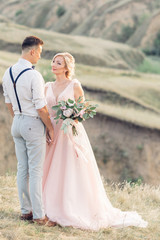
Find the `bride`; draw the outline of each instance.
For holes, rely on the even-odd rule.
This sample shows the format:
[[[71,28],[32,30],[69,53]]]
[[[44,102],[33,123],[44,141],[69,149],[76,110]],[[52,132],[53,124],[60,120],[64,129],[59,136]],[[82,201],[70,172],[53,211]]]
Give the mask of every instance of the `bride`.
[[[62,226],[72,226],[76,228],[95,230],[99,230],[100,228],[117,227],[125,227],[129,226],[146,227],[148,222],[145,222],[137,212],[125,212],[113,207],[107,196],[102,182],[94,155],[88,138],[82,123],[75,123],[78,135],[73,137],[71,128],[66,135],[61,129],[62,121],[61,119],[56,125],[56,120],[54,120],[56,113],[52,110],[52,106],[56,105],[61,100],[73,99],[77,100],[81,95],[84,101],[84,93],[80,83],[77,79],[71,79],[74,73],[75,61],[72,55],[68,53],[59,53],[54,56],[51,64],[52,70],[56,77],[56,82],[48,82],[45,87],[45,92],[49,111],[54,130],[54,143],[52,144],[47,143],[46,156],[44,164],[43,185],[43,196],[45,212],[50,221],[49,222],[50,226],[54,226],[56,223]]]

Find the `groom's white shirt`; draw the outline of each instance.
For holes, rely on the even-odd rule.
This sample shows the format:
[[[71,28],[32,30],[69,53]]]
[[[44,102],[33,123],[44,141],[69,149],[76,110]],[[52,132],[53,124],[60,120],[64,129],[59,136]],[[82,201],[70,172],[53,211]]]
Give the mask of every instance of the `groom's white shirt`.
[[[34,116],[38,116],[38,113],[36,109],[40,109],[44,107],[46,104],[46,102],[44,94],[44,80],[42,76],[38,71],[34,70],[31,70],[24,72],[17,81],[16,86],[17,91],[21,106],[23,115]],[[15,94],[12,81],[11,80],[9,72],[9,68],[8,68],[5,73],[3,77],[3,88],[5,100],[5,103],[12,103],[14,114],[20,114]],[[22,58],[20,58],[18,62],[12,67],[13,78],[15,79],[21,71],[27,68],[31,68],[32,64],[28,61]]]

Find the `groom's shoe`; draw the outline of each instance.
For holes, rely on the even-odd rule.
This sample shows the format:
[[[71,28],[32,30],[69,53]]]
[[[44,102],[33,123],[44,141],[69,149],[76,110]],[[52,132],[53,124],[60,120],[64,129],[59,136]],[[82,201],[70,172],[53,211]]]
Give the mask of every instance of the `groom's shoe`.
[[[35,223],[39,225],[45,225],[47,223],[48,219],[46,216],[42,219],[33,219],[33,223]]]
[[[50,227],[54,227],[58,224],[57,223],[49,220],[46,224],[46,226]]]
[[[26,221],[30,221],[33,220],[33,216],[32,212],[31,212],[27,214],[23,214],[20,216],[20,220]]]

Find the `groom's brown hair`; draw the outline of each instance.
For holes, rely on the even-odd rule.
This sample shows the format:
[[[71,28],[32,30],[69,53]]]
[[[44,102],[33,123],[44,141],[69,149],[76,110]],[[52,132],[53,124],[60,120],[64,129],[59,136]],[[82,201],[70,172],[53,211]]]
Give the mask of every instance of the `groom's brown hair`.
[[[22,44],[22,50],[35,46],[43,45],[44,43],[42,42],[44,41],[39,38],[35,36],[29,36],[25,38]]]

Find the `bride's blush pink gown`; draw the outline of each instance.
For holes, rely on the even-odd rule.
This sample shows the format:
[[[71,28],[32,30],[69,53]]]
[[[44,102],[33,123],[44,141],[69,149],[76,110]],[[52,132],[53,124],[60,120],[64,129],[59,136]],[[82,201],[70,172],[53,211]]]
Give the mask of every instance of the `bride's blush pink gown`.
[[[47,103],[52,123],[54,127],[54,143],[51,145],[47,145],[46,156],[44,164],[43,187],[43,193],[45,212],[49,219],[63,226],[72,226],[76,228],[95,230],[99,230],[100,228],[115,227],[125,227],[129,226],[146,227],[148,223],[142,219],[136,212],[122,212],[121,210],[114,208],[107,197],[100,175],[97,165],[89,140],[82,124],[81,123],[75,124],[78,131],[78,136],[73,136],[70,128],[68,134],[64,134],[61,128],[62,123],[61,119],[57,125],[55,119],[54,121],[55,113],[52,109],[53,105],[57,104],[57,101],[70,99],[74,99],[74,83],[76,82],[80,84],[78,80],[74,79],[69,84],[56,100],[52,88],[55,82],[50,82],[46,84],[46,95]]]

